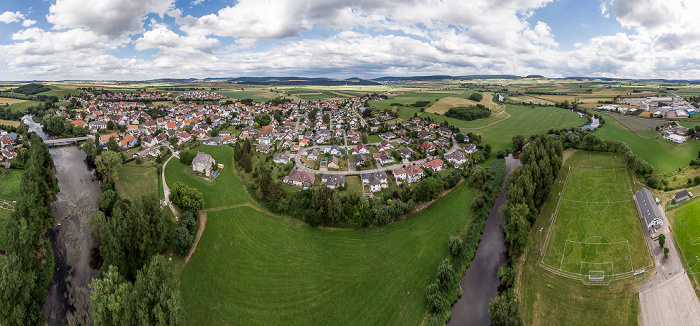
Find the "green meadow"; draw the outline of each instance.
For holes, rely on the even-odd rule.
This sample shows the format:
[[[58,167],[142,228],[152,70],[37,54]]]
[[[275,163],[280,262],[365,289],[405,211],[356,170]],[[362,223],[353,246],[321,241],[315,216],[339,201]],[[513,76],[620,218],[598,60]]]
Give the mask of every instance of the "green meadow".
[[[202,190],[208,215],[206,228],[194,254],[180,275],[184,309],[187,324],[233,324],[262,325],[276,324],[411,325],[420,324],[426,316],[424,288],[434,276],[436,266],[447,254],[447,238],[464,230],[471,218],[469,207],[474,193],[467,183],[463,183],[434,203],[416,214],[387,226],[361,230],[313,228],[298,220],[268,213],[250,197],[231,169],[213,184],[193,178],[186,167],[177,161],[171,161],[165,169],[169,185],[179,180]],[[231,148],[203,146],[199,149],[210,153],[220,162],[231,162]]]

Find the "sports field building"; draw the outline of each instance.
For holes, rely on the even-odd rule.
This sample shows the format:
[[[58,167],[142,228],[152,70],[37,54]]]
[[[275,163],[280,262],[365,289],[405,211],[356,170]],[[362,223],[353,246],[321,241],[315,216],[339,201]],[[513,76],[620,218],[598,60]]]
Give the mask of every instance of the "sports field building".
[[[635,195],[635,200],[637,207],[639,213],[643,220],[646,224],[647,229],[660,226],[662,223],[662,216],[653,196],[650,191],[646,188],[641,188]]]

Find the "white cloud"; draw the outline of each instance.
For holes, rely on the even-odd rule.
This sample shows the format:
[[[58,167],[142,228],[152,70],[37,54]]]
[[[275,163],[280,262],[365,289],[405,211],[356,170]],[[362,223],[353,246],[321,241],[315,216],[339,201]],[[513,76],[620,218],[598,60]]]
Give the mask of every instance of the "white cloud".
[[[202,4],[205,0],[194,0],[189,4],[193,6]]]
[[[173,7],[174,0],[109,0],[91,1],[88,6],[84,0],[58,0],[50,6],[47,19],[56,29],[71,28],[85,28],[98,34],[106,35],[112,38],[120,38],[130,34],[138,33],[142,30],[144,21],[147,14],[152,13],[162,16]]]
[[[211,38],[207,38],[201,35],[185,36],[178,35],[170,30],[164,25],[155,25],[153,29],[144,33],[142,38],[137,39],[134,43],[135,50],[156,49],[177,51],[196,52],[203,52],[210,53],[218,49],[220,44],[218,40]]]
[[[7,23],[18,22],[19,20],[24,18],[24,15],[19,12],[14,12],[6,11],[1,14],[0,15],[0,22]]]
[[[37,23],[37,21],[36,20],[26,19],[22,22],[22,26],[25,27],[29,27]]]

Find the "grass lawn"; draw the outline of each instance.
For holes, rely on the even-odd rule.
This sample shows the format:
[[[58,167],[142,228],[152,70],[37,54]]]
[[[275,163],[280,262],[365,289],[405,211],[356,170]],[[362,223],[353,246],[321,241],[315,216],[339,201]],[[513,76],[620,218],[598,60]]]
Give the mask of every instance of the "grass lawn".
[[[248,197],[244,190],[242,192],[243,186],[235,175],[233,169],[233,150],[227,146],[212,146],[202,145],[195,150],[210,154],[215,160],[217,164],[224,164],[225,168],[221,171],[219,176],[213,181],[204,180],[200,177],[193,175],[191,167],[183,164],[177,158],[173,158],[165,168],[165,176],[168,187],[172,187],[176,181],[180,181],[190,186],[198,189],[202,192],[204,199],[204,208],[219,208],[244,203],[246,202]]]
[[[11,104],[9,107],[12,111],[17,112],[17,111],[21,112],[25,112],[29,107],[33,106],[37,106],[43,102],[35,101],[23,101],[25,102]]]
[[[367,139],[368,141],[368,143],[374,143],[381,142],[383,139],[376,134],[372,134],[374,135],[368,135]]]
[[[648,162],[655,168],[655,172],[663,173],[676,170],[680,167],[688,166],[689,162],[697,157],[700,150],[700,141],[688,141],[682,144],[676,144],[664,139],[660,137],[652,139],[645,139],[624,126],[607,115],[604,115],[605,124],[594,133],[598,137],[602,139],[615,140],[621,141],[627,144],[634,153]]]
[[[700,201],[696,198],[688,202],[683,203],[676,208],[667,213],[672,224],[672,228],[675,238],[675,242],[680,249],[683,262],[687,268],[695,267],[695,257],[700,255]],[[693,273],[689,273],[689,277],[697,284],[697,276],[695,276],[695,268],[693,268]],[[670,240],[667,235],[666,242]]]
[[[471,132],[482,135],[482,144],[491,144],[494,153],[501,149],[512,147],[512,137],[519,134],[524,135],[526,138],[533,134],[537,134],[545,132],[552,128],[563,128],[580,127],[587,123],[586,117],[580,117],[577,113],[559,108],[549,107],[537,107],[533,109],[529,106],[511,105],[507,105],[506,111],[511,114],[511,117],[505,120],[488,127],[480,129],[466,129],[461,131],[466,132]]]
[[[19,189],[23,174],[24,174],[24,170],[10,169],[9,171],[9,175],[5,176],[4,174],[0,175],[0,199],[4,199],[8,200],[15,201],[19,199]]]
[[[424,288],[434,276],[436,265],[446,256],[448,237],[461,231],[469,222],[471,216],[469,207],[473,194],[466,182],[462,184],[435,203],[413,216],[385,227],[359,230],[313,228],[295,219],[271,215],[248,206],[209,212],[207,225],[196,251],[180,276],[186,323],[191,324],[240,324],[359,325],[420,325],[426,313]],[[224,184],[239,193],[240,203],[249,203],[251,199],[240,185]],[[210,201],[217,193],[205,192],[205,202]]]
[[[132,162],[130,162],[119,168],[119,179],[116,185],[116,189],[121,197],[129,199],[133,201],[138,198],[145,195],[152,195],[160,198],[159,189],[158,175],[154,166],[146,164],[138,165]]]
[[[566,178],[568,166],[577,162],[585,164],[589,155],[595,155],[592,159],[596,167],[614,163],[614,159],[606,159],[604,153],[577,152],[565,162],[549,198],[541,210],[540,216],[531,229],[530,236],[532,243],[523,263],[519,264],[520,275],[516,287],[516,292],[519,298],[521,313],[525,325],[637,325],[639,310],[638,286],[644,281],[632,278],[612,281],[609,285],[585,285],[580,280],[567,278],[543,269],[540,265],[542,258],[540,253],[546,232],[541,234],[540,229],[548,230],[551,223],[550,217],[555,211],[559,198],[557,185]],[[633,216],[629,216],[629,228],[633,228],[632,221],[636,223],[635,233],[628,236],[642,239],[640,250],[646,250],[646,244],[640,230],[641,226],[632,202]],[[593,233],[573,225],[570,230],[565,230],[572,236],[589,236],[580,232]],[[563,224],[561,207],[555,224]],[[619,187],[619,191],[629,193],[629,186]],[[586,214],[581,214],[580,217],[592,216],[585,207]],[[652,262],[647,254],[646,259],[647,265]],[[578,222],[585,223],[584,218],[578,218]],[[604,190],[606,194],[610,194],[610,189]],[[577,214],[570,214],[573,219]],[[568,196],[566,190],[563,196]],[[568,182],[572,182],[570,175]],[[586,183],[585,179],[579,181]],[[615,231],[606,230],[611,233]]]
[[[552,268],[583,278],[587,277],[590,270],[604,271],[606,276],[628,273],[652,265],[632,196],[632,192],[623,157],[614,153],[601,153],[578,151],[567,160],[562,178],[568,178],[563,186],[558,212],[554,217],[554,223],[548,232],[549,238],[545,246],[542,262]],[[557,183],[555,190],[559,191]]]

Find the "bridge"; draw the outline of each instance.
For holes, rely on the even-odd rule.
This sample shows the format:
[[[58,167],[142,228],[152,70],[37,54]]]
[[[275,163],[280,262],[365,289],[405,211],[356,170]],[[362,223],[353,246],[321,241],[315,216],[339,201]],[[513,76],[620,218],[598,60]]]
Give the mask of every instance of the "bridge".
[[[95,138],[95,136],[91,135],[87,135],[89,136],[80,137],[66,138],[52,139],[48,140],[44,140],[44,142],[48,145],[60,144],[75,143],[77,142]]]

